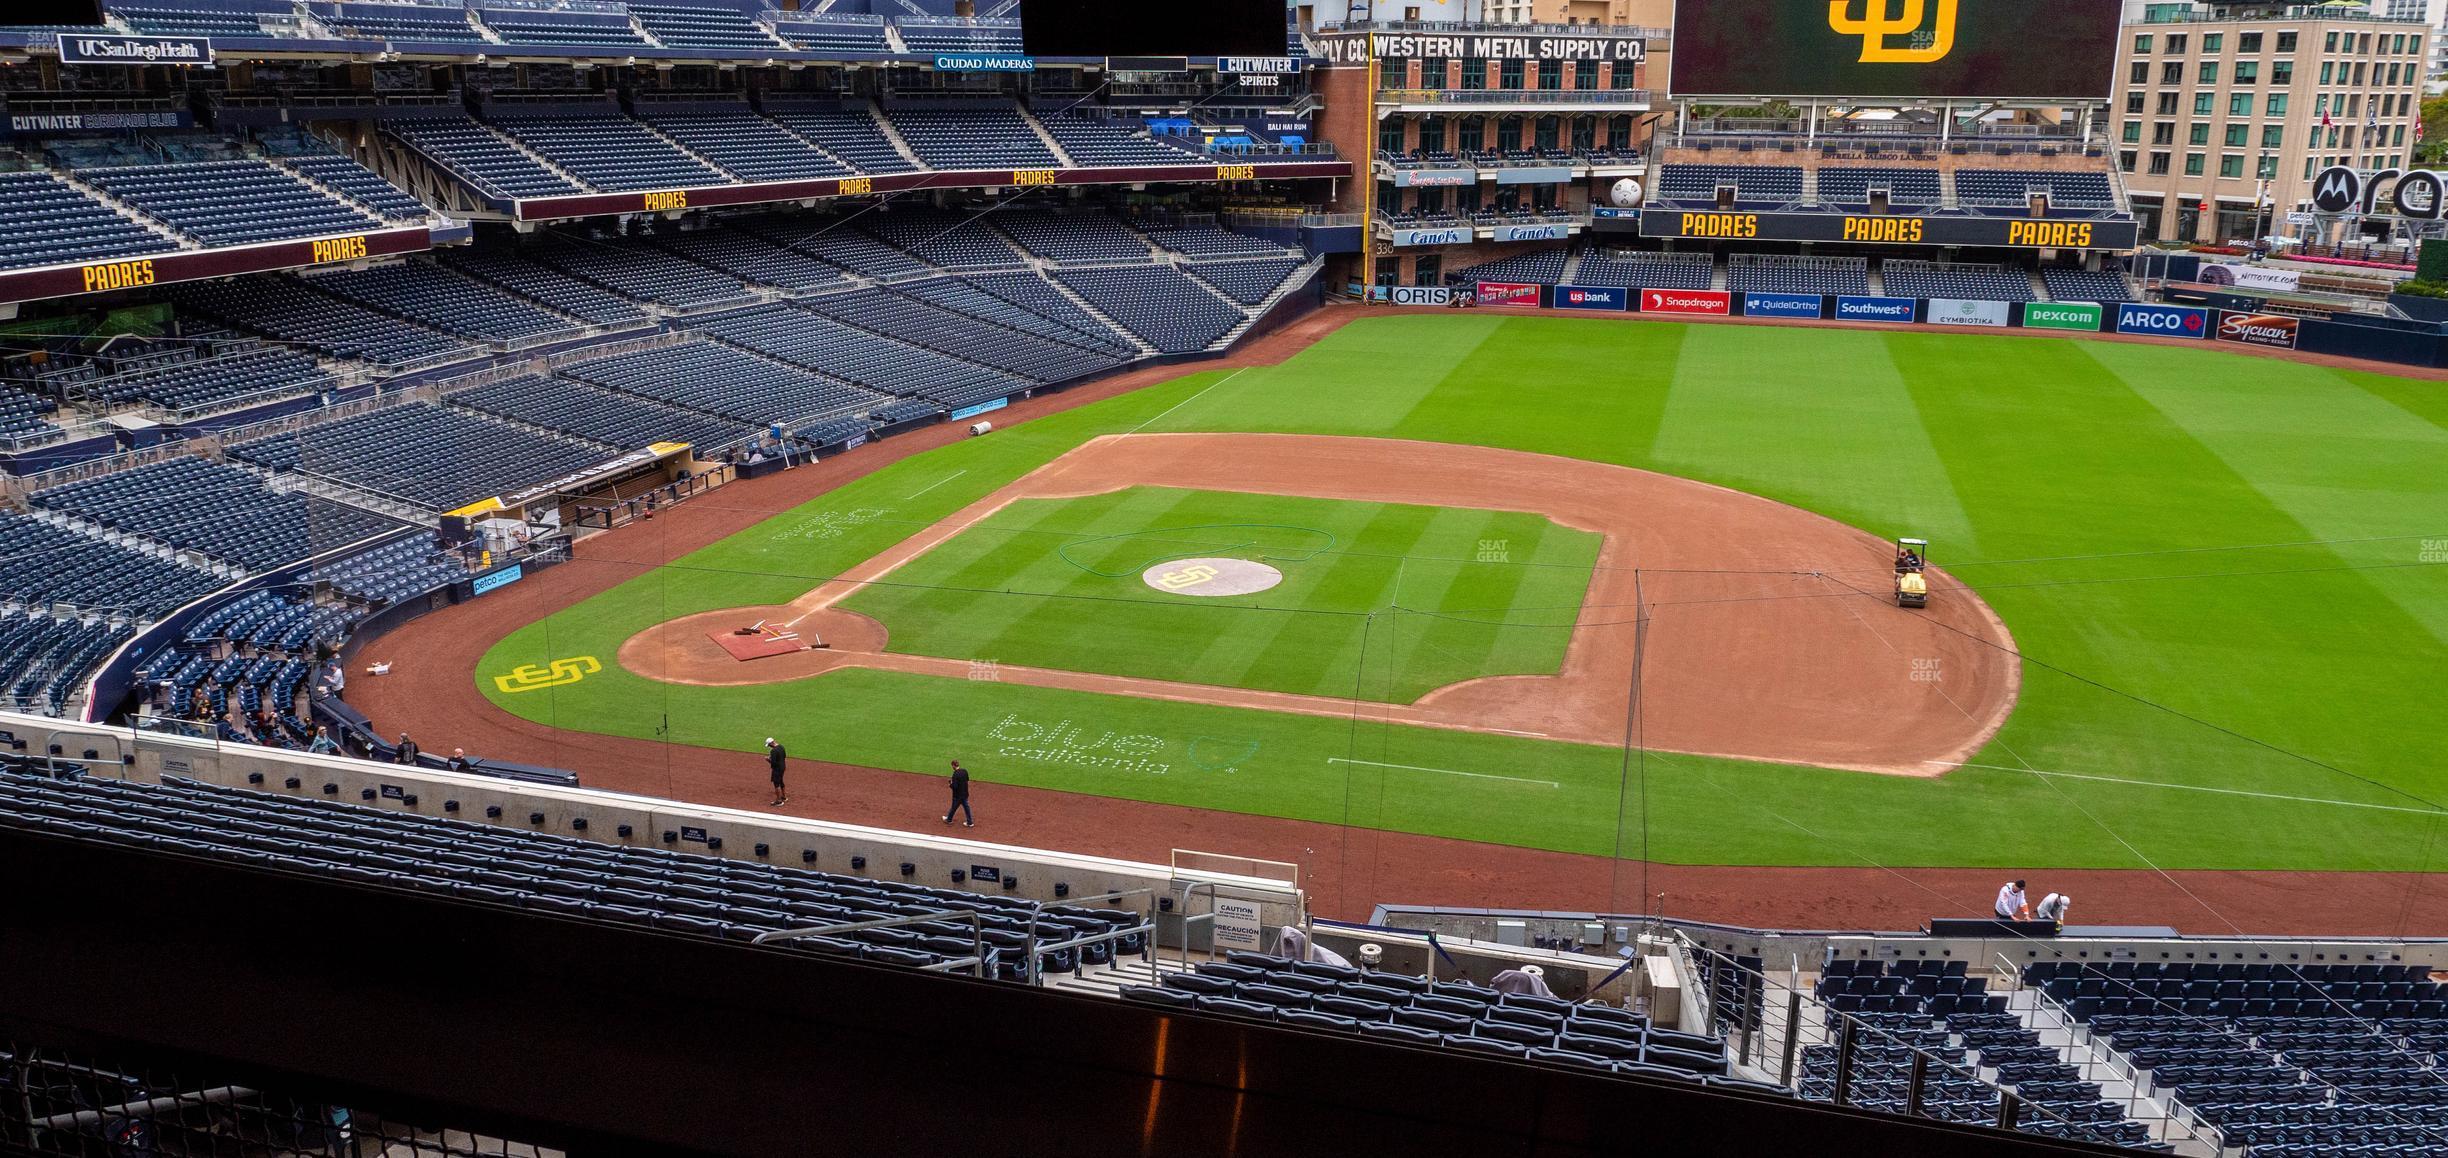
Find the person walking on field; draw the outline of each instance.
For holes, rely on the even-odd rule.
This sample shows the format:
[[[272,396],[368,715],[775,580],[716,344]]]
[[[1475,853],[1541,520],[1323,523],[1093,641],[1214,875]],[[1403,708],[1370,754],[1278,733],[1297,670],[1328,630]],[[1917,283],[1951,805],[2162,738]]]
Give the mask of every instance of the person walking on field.
[[[961,814],[964,818],[964,826],[974,827],[974,816],[969,805],[969,771],[955,759],[951,764],[950,790],[951,794],[951,805],[943,819],[943,823],[950,824],[955,813]]]
[[[778,806],[788,801],[785,785],[785,774],[787,758],[786,750],[776,737],[768,737],[765,742],[772,789],[771,805]]]

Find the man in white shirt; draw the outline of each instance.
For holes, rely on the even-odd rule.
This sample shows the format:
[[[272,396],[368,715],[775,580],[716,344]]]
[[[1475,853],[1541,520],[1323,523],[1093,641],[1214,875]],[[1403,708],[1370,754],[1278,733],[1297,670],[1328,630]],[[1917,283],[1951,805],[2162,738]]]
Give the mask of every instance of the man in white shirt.
[[[1995,916],[2000,919],[2013,920],[2029,919],[2029,911],[2024,880],[2014,880],[2001,887],[1997,895],[1994,908]]]
[[[2060,893],[2051,893],[2046,895],[2035,912],[2035,919],[2063,924],[2067,911],[2070,907],[2070,897]]]

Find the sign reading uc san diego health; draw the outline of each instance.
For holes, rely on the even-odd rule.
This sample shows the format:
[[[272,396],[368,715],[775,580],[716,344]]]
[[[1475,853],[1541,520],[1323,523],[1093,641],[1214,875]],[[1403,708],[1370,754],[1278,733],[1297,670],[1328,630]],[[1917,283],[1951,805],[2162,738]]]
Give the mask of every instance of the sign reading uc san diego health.
[[[210,38],[187,36],[151,36],[63,33],[59,37],[60,61],[67,64],[109,64],[142,65],[162,64],[199,65],[213,63],[214,57]]]
[[[1646,237],[1757,240],[2122,251],[2135,247],[2138,230],[2133,221],[2033,219],[1888,215],[1695,211],[1644,209],[1640,215],[1640,233]]]
[[[1014,54],[988,54],[937,54],[934,59],[934,68],[940,72],[1032,72],[1037,68],[1033,56]]]

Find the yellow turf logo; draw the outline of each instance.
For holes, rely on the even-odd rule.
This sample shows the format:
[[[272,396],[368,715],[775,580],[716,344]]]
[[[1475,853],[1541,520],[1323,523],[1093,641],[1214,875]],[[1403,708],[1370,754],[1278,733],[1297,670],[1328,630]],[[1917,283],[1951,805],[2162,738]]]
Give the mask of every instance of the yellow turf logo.
[[[1162,573],[1156,577],[1157,584],[1169,591],[1179,591],[1203,585],[1214,580],[1220,574],[1216,568],[1203,564],[1199,564]]]
[[[504,693],[519,693],[574,684],[602,670],[601,661],[591,656],[554,659],[550,664],[527,664],[494,679],[497,688]]]
[[[1927,0],[1828,0],[1828,26],[1841,35],[1862,37],[1860,63],[1931,63],[1946,57],[1951,50],[1955,31],[1958,0],[1936,0],[1936,18],[1931,28],[1923,29]],[[1858,1],[1864,14],[1857,19],[1848,14],[1848,9]],[[1890,2],[1901,8],[1891,19],[1888,13]],[[1903,44],[1891,46],[1890,38],[1903,38]]]

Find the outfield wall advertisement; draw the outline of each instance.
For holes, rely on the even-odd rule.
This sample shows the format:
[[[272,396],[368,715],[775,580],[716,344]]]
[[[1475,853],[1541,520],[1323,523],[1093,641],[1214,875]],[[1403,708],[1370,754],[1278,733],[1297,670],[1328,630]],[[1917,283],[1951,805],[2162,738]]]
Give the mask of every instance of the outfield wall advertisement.
[[[1573,310],[1604,311],[1624,311],[1628,309],[1630,290],[1620,287],[1598,287],[1567,285],[1556,285],[1551,296],[1551,308]]]
[[[2288,350],[2297,348],[2300,320],[2290,316],[2246,313],[2226,313],[2221,316],[2214,335],[2217,341],[2241,343]]]
[[[1994,247],[2027,249],[2130,250],[2137,244],[2138,230],[2134,221],[1811,213],[1692,211],[1669,209],[1642,209],[1639,232],[1646,237]]]
[[[2014,0],[1747,0],[1677,0],[1669,85],[1672,96],[1913,97],[2105,99],[2111,94],[2120,6],[2100,0],[2063,4],[2032,4]]]
[[[2083,332],[2097,332],[2102,328],[2104,308],[2096,303],[2031,302],[2023,304],[2022,324],[2025,328],[2061,330]]]
[[[1915,320],[1917,299],[1901,297],[1879,297],[1846,295],[1837,297],[1834,316],[1837,320],[1858,321],[1899,322],[1909,323]]]
[[[2194,339],[2208,338],[2209,312],[2203,308],[2140,303],[2120,303],[2114,326],[2116,333]]]
[[[1924,320],[1931,325],[1965,326],[1989,328],[2007,328],[2012,310],[2008,302],[1997,301],[1955,299],[1928,299]]]
[[[1639,310],[1648,313],[1725,316],[1731,313],[1730,293],[1725,291],[1658,289],[1645,289],[1641,292]]]
[[[1483,281],[1476,284],[1476,299],[1479,304],[1492,305],[1538,307],[1541,303],[1541,286],[1537,284],[1489,282]]]
[[[1742,298],[1742,314],[1747,317],[1763,317],[1805,319],[1820,319],[1825,311],[1825,296],[1813,294],[1748,292]]]

